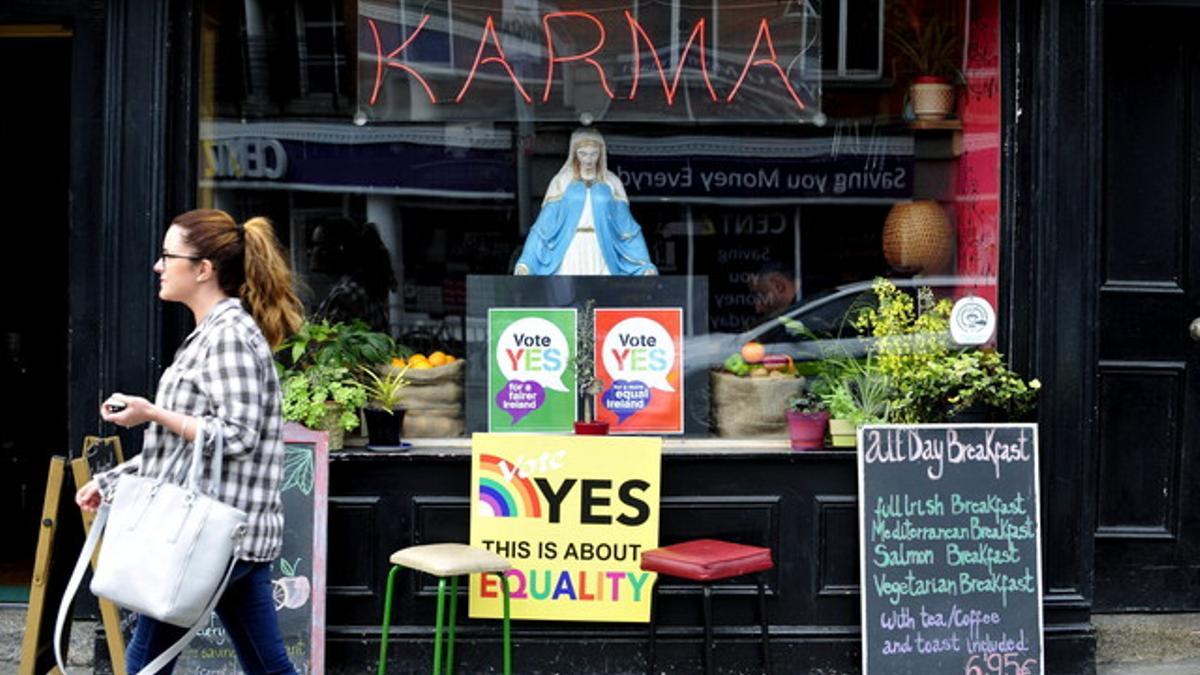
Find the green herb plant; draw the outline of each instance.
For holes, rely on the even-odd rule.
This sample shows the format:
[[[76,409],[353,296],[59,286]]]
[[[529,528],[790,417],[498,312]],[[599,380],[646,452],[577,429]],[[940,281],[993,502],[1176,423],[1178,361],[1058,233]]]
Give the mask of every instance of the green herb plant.
[[[808,414],[815,414],[827,411],[827,405],[822,399],[809,390],[805,390],[793,397],[789,401],[789,409],[796,412]]]
[[[367,396],[364,386],[355,379],[348,368],[328,365],[313,365],[302,371],[287,371],[281,383],[283,394],[283,419],[298,422],[311,429],[323,429],[329,412],[327,401],[341,407],[335,424],[348,432],[359,425],[358,409],[366,404]]]
[[[401,391],[410,383],[405,376],[408,370],[408,365],[401,368],[388,365],[379,369],[366,366],[359,366],[364,378],[364,387],[367,399],[372,406],[392,414],[400,405],[402,401]]]

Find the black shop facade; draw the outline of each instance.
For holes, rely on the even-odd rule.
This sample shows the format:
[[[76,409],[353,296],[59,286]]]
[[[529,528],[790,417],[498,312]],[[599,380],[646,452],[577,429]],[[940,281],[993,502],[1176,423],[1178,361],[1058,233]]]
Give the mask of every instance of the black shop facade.
[[[771,548],[776,563],[766,586],[776,672],[858,672],[861,662],[858,485],[855,450],[792,451],[780,421],[792,393],[783,377],[762,376],[782,393],[749,406],[717,378],[752,392],[757,375],[726,363],[751,341],[799,362],[812,360],[813,341],[845,339],[849,314],[883,277],[914,298],[926,286],[937,299],[982,298],[995,315],[989,342],[1023,378],[1041,382],[1035,409],[1040,455],[1041,586],[1047,672],[1094,673],[1095,612],[1197,610],[1200,524],[1187,508],[1196,493],[1197,366],[1191,321],[1200,314],[1192,223],[1195,61],[1183,29],[1200,9],[1191,3],[873,2],[523,2],[172,2],[150,9],[133,2],[4,3],[0,20],[14,88],[54,103],[57,114],[29,122],[16,106],[6,127],[42,124],[27,154],[49,159],[14,184],[61,208],[22,216],[54,223],[26,234],[25,248],[49,251],[65,287],[49,297],[57,324],[12,316],[30,376],[43,361],[67,365],[38,379],[62,413],[57,437],[23,440],[23,468],[105,430],[93,408],[107,390],[149,392],[190,326],[184,311],[157,302],[150,268],[171,215],[200,206],[272,218],[314,312],[343,273],[321,264],[319,231],[347,225],[376,232],[389,279],[382,329],[416,354],[465,358],[460,423],[414,436],[410,453],[379,454],[352,445],[329,458],[325,647],[327,671],[360,672],[376,664],[389,554],[409,544],[468,539],[471,434],[488,430],[487,308],[503,301],[564,308],[613,292],[612,306],[658,296],[681,310],[681,421],[662,436],[660,543],[710,536]],[[581,128],[602,137],[606,164],[658,274],[596,282],[513,275]],[[641,672],[645,649],[643,624],[533,621],[514,624],[518,672]],[[719,587],[715,604],[717,663],[738,673],[759,667],[751,582]],[[397,591],[389,661],[397,672],[422,668],[429,654],[435,591],[414,581]],[[699,664],[698,593],[687,585],[668,585],[661,605],[659,666],[689,673]],[[464,670],[488,662],[500,630],[494,621],[466,621],[459,633]],[[950,75],[950,111],[931,113],[913,81],[940,67]],[[943,38],[941,55],[912,48],[933,26]],[[36,490],[40,467],[4,479]],[[14,276],[33,270],[28,257],[10,261]]]

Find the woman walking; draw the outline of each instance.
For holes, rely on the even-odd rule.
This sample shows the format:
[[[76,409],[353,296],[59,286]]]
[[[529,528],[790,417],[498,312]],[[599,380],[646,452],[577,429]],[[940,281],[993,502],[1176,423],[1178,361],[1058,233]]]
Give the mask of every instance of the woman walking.
[[[283,454],[281,396],[271,350],[300,326],[303,311],[294,289],[293,277],[269,220],[255,217],[241,226],[222,210],[190,210],[174,219],[165,235],[161,255],[153,267],[160,280],[159,298],[185,304],[193,313],[196,325],[160,379],[154,401],[114,392],[101,407],[102,419],[128,428],[148,423],[141,454],[90,481],[77,492],[76,501],[84,510],[95,511],[104,497],[110,497],[120,475],[128,473],[157,476],[174,456],[187,456],[200,424],[204,426],[205,453],[211,455],[220,433],[224,460],[218,483],[220,500],[248,513],[248,528],[229,584],[216,609],[246,674],[295,673],[282,641],[272,597],[270,564],[281,553],[283,524],[280,490]],[[178,640],[187,630],[140,615],[126,657],[128,672],[135,673]],[[162,671],[171,672],[174,661]]]

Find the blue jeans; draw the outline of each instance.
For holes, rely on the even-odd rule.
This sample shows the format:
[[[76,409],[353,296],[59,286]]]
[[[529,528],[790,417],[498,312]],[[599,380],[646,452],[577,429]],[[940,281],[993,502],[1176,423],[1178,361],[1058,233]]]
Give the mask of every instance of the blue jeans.
[[[237,561],[229,583],[217,606],[216,611],[237,654],[242,670],[249,675],[280,675],[297,673],[287,655],[278,623],[272,593],[269,563]],[[126,653],[127,672],[133,675],[177,641],[188,630],[144,616],[138,616],[134,634]],[[174,661],[160,673],[171,673],[175,665]]]

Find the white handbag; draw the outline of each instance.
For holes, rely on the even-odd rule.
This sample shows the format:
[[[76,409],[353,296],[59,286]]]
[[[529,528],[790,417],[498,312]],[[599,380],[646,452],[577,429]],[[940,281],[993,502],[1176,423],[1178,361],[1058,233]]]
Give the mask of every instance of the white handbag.
[[[58,669],[67,673],[61,654],[61,632],[72,601],[103,529],[104,538],[90,586],[92,593],[133,611],[163,622],[191,629],[174,645],[139,672],[147,675],[157,672],[181,652],[216,605],[227,584],[237,559],[236,555],[246,531],[247,513],[219,501],[217,491],[221,475],[222,437],[218,432],[210,466],[207,494],[200,489],[203,467],[204,424],[198,425],[185,486],[169,482],[179,456],[172,458],[158,478],[126,474],[118,478],[111,504],[102,502],[63,598],[57,619],[55,647]]]

